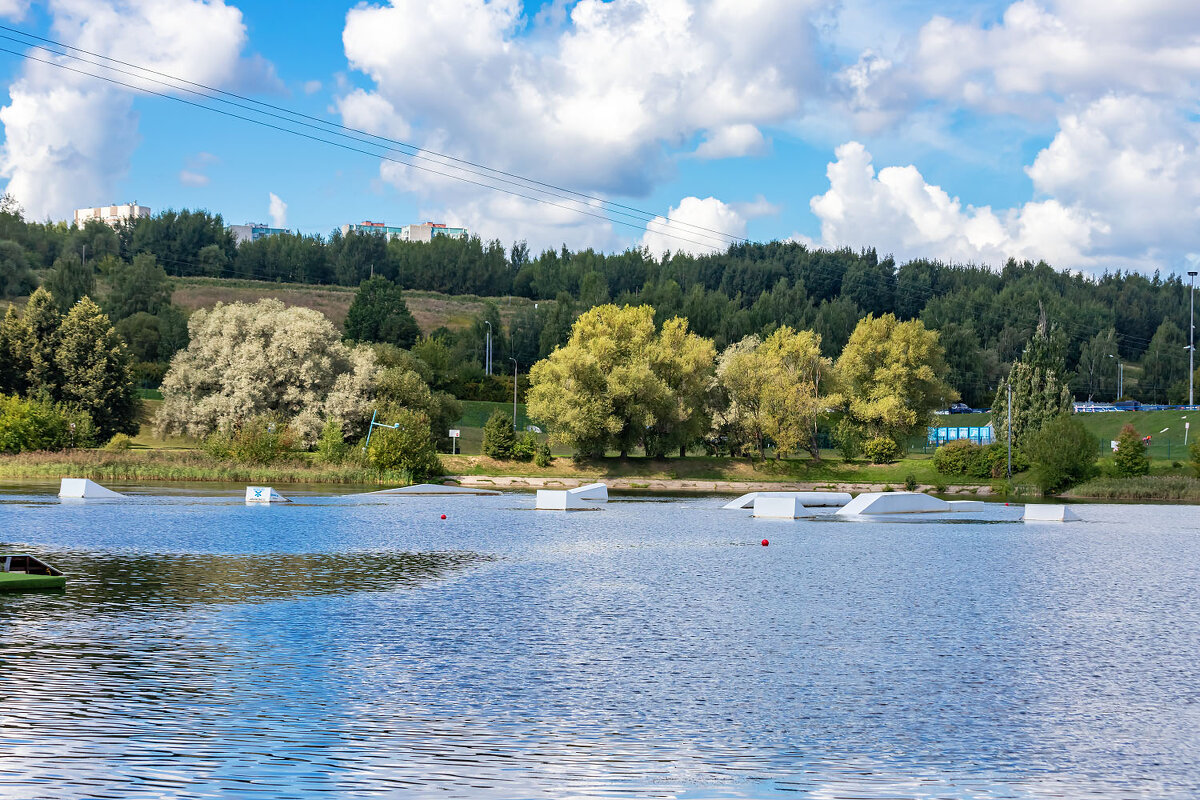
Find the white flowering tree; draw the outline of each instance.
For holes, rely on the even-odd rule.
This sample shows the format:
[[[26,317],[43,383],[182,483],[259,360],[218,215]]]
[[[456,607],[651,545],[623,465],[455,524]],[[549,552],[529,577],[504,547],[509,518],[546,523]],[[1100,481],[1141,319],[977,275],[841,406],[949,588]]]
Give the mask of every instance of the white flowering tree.
[[[362,430],[368,416],[376,367],[374,354],[368,347],[348,348],[328,318],[313,309],[287,307],[278,300],[266,299],[253,304],[236,303],[194,312],[189,321],[190,345],[175,355],[162,385],[164,401],[155,421],[159,432],[201,436],[270,413],[288,421],[289,428],[308,446],[316,441],[327,418],[337,420],[347,434]]]

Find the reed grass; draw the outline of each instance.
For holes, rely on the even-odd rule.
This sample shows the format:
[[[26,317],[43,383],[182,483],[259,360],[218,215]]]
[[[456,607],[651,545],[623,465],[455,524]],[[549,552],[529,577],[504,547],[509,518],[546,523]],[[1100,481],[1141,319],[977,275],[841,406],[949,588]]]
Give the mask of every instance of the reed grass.
[[[1092,499],[1200,501],[1200,479],[1194,477],[1171,475],[1153,475],[1147,476],[1123,478],[1113,477],[1100,477],[1076,486],[1066,493],[1065,497]]]
[[[88,478],[99,481],[171,481],[291,483],[309,483],[393,485],[409,483],[400,472],[384,472],[358,465],[318,465],[303,459],[268,465],[249,465],[220,460],[200,451],[161,451],[139,450],[112,452],[96,450],[76,450],[64,452],[33,452],[0,457],[0,478],[58,478],[65,477]]]

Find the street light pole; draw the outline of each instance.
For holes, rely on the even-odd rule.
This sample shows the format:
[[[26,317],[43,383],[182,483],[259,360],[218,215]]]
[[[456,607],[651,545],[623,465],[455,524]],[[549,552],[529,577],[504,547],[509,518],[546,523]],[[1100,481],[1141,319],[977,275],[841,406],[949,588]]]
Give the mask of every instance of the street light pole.
[[[1008,414],[1007,417],[1007,448],[1008,452],[1007,471],[1007,476],[1010,481],[1012,477],[1012,433],[1011,429],[1012,421],[1012,388],[1010,382],[1007,387]]]
[[[485,340],[485,374],[491,376],[492,348],[491,344],[492,336],[492,326],[490,322],[485,320],[484,323],[488,329]]]
[[[514,366],[513,378],[514,384],[513,407],[513,426],[514,432],[517,431],[517,395],[518,373],[518,363],[516,358],[510,356],[509,360],[513,362]]]
[[[1194,324],[1194,284],[1197,271],[1193,270],[1188,272],[1190,279],[1190,309],[1189,332],[1189,406],[1194,405],[1194,355],[1195,351],[1194,340],[1195,325]]]

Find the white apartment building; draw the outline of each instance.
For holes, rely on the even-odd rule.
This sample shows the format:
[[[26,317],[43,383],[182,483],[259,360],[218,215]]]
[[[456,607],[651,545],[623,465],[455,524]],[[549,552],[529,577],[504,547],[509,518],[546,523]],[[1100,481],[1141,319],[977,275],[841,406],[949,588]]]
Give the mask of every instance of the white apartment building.
[[[428,222],[401,226],[389,226],[381,222],[364,221],[356,224],[346,224],[341,226],[341,231],[344,236],[352,232],[369,233],[385,236],[390,240],[397,239],[405,241],[430,243],[435,236],[444,236],[452,238],[463,239],[467,238],[467,229],[460,227],[450,227],[443,223]]]
[[[119,205],[111,205],[92,208],[78,209],[74,211],[74,222],[77,227],[83,227],[88,221],[97,220],[114,227],[126,222],[141,218],[148,218],[151,214],[151,209],[133,202]]]

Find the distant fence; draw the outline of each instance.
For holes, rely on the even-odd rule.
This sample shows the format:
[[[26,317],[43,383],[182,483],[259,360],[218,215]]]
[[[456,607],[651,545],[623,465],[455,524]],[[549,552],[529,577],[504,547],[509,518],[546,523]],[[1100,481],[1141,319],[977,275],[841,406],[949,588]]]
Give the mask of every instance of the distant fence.
[[[939,446],[950,441],[968,440],[981,445],[987,445],[992,443],[994,439],[994,434],[992,426],[983,426],[933,427],[929,428],[927,441],[929,445]]]
[[[1200,410],[1200,406],[1153,404],[1144,404],[1133,402],[1120,404],[1102,403],[1075,403],[1073,409],[1075,413],[1095,413],[1141,411],[1168,411],[1172,410],[1191,411]]]

